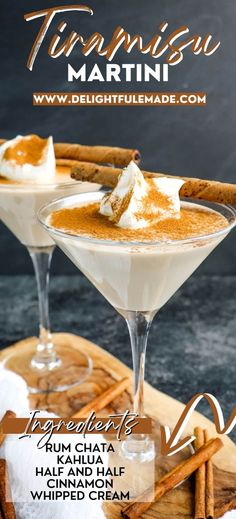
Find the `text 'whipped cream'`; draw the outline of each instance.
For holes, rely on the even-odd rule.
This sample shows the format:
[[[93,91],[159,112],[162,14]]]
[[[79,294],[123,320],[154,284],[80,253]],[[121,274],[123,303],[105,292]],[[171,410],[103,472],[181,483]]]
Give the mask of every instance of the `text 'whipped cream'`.
[[[48,183],[52,182],[54,180],[56,172],[56,163],[52,136],[47,139],[42,139],[36,135],[31,135],[23,136],[19,135],[13,139],[7,141],[0,146],[0,175],[10,180],[17,182]]]
[[[131,161],[127,168],[123,170],[113,191],[105,195],[100,206],[100,214],[106,216],[118,226],[124,228],[141,228],[149,226],[164,219],[172,218],[176,219],[180,217],[180,205],[179,190],[185,182],[181,179],[164,177],[145,179],[141,171],[135,163]]]

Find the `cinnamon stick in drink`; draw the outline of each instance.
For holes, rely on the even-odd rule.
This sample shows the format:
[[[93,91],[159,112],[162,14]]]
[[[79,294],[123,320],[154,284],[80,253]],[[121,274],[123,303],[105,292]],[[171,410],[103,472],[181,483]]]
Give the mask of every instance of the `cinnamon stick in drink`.
[[[200,199],[215,202],[236,205],[236,184],[232,184],[196,178],[182,177],[176,177],[165,173],[142,171],[145,178],[156,178],[165,176],[169,178],[182,178],[186,183],[181,187],[180,192],[181,197]],[[122,169],[109,167],[87,162],[78,162],[78,164],[74,164],[71,174],[72,178],[82,181],[94,182],[109,187],[114,188],[117,183],[119,175],[122,173]]]
[[[124,167],[128,165],[131,160],[137,163],[139,163],[141,159],[141,156],[139,151],[135,149],[131,149],[118,147],[106,146],[91,146],[78,144],[64,143],[54,143],[54,150],[56,159],[65,159],[106,164],[110,164],[117,166]],[[7,139],[0,139],[0,145],[4,143]]]
[[[63,166],[67,167],[71,169],[81,163],[78,161],[71,159],[67,159],[59,158],[61,159],[56,159],[56,165],[59,166]]]
[[[86,181],[94,183],[100,184],[107,187],[113,188],[116,186],[119,176],[123,170],[119,168],[114,168],[110,166],[102,166],[98,164],[87,162],[78,162],[72,166],[71,177],[76,180],[81,181]]]
[[[206,489],[205,487],[206,494],[205,492],[206,498],[206,519],[214,519],[214,486],[213,467],[213,463],[211,459],[209,459],[206,463]],[[204,436],[205,442],[208,442],[210,437],[209,432],[208,430],[204,430]]]
[[[7,466],[6,461],[2,459],[0,459],[0,508],[2,512],[3,519],[16,519],[16,516],[13,501],[8,499],[12,499],[10,492],[9,481]]]
[[[220,438],[216,438],[209,441],[201,447],[196,453],[186,460],[177,465],[176,467],[155,483],[154,488],[150,488],[133,502],[129,503],[121,512],[122,517],[125,519],[137,519],[151,507],[154,502],[159,500],[164,495],[171,490],[177,485],[190,476],[194,472],[204,463],[208,461],[211,457],[223,447],[223,443]]]
[[[121,380],[115,383],[93,400],[83,407],[76,413],[71,418],[84,418],[92,411],[97,412],[105,408],[109,404],[117,397],[126,390],[130,383],[130,378],[126,377]]]
[[[195,519],[205,519],[206,515],[206,487],[205,483],[206,473],[206,467],[203,463],[198,469],[195,474]],[[194,430],[195,439],[194,444],[195,451],[199,451],[197,450],[204,445],[205,441],[204,434],[204,430],[197,426]]]
[[[3,432],[3,424],[5,419],[8,418],[15,418],[16,416],[16,415],[13,411],[8,410],[5,414],[0,422],[0,446],[2,445],[4,441],[6,436]]]
[[[134,149],[129,149],[117,147],[101,146],[89,146],[77,144],[63,143],[55,143],[54,146],[55,155],[57,159],[69,159],[87,162],[92,162],[106,164],[111,164],[117,166],[124,167],[128,165],[131,160],[139,164],[141,157],[139,151]]]

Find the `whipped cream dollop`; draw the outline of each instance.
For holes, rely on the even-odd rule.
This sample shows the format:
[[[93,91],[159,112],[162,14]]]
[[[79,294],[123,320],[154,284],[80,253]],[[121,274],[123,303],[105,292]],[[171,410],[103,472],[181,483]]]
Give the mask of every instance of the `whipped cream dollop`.
[[[100,214],[106,216],[118,226],[123,228],[132,229],[146,227],[163,219],[174,218],[176,219],[180,217],[180,204],[179,191],[184,182],[182,179],[164,177],[145,179],[141,171],[135,163],[131,161],[127,168],[123,170],[113,191],[105,195],[100,204]]]
[[[31,135],[23,136],[19,135],[11,140],[7,141],[0,146],[0,175],[10,180],[18,182],[49,183],[53,181],[56,173],[56,162],[53,144],[53,139],[51,136],[47,139],[42,139],[36,135]]]

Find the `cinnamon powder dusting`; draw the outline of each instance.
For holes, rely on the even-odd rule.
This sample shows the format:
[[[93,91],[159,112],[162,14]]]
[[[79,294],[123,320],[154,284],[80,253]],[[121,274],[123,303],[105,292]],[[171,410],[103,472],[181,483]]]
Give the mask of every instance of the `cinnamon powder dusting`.
[[[99,213],[99,203],[92,203],[85,206],[81,206],[69,209],[62,209],[53,213],[50,218],[50,224],[57,229],[62,230],[68,233],[75,235],[99,239],[119,241],[137,241],[144,242],[160,240],[180,240],[209,234],[218,231],[227,227],[228,223],[226,219],[218,213],[188,204],[181,208],[179,219],[170,218],[156,222],[147,227],[136,229],[124,229],[116,226],[106,217]]]
[[[161,212],[161,210],[167,211],[171,213],[172,209],[171,208],[171,202],[167,196],[167,195],[162,193],[157,187],[155,183],[152,179],[146,179],[148,186],[148,192],[146,196],[142,198],[142,211],[135,214],[137,219],[143,219],[151,223],[153,219],[153,208],[159,208]]]
[[[47,139],[42,139],[36,135],[31,135],[24,138],[20,139],[17,143],[13,145],[6,149],[4,153],[3,158],[8,161],[13,161],[17,164],[21,165],[28,164],[35,166],[39,165],[42,161],[44,157],[44,154],[48,145]]]

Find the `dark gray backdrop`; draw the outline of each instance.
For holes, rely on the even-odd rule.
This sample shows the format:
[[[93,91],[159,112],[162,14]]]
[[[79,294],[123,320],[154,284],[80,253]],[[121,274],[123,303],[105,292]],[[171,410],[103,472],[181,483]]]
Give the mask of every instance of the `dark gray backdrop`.
[[[236,120],[236,95],[235,34],[236,4],[234,0],[148,0],[144,2],[140,0],[88,0],[84,3],[95,9],[93,18],[83,14],[66,15],[66,19],[73,28],[85,36],[95,31],[101,32],[108,41],[117,25],[121,25],[132,34],[139,33],[148,41],[156,33],[161,22],[168,21],[171,31],[183,24],[190,25],[191,32],[201,34],[212,33],[215,39],[221,39],[221,48],[212,57],[193,56],[187,49],[183,62],[175,67],[170,68],[170,83],[159,84],[155,81],[141,85],[116,83],[108,86],[101,83],[82,86],[78,83],[67,84],[67,59],[53,60],[48,57],[46,47],[52,36],[52,30],[37,58],[33,72],[29,72],[26,67],[27,56],[41,21],[24,22],[23,14],[46,7],[70,3],[57,0],[52,1],[12,0],[7,3],[1,2],[1,85],[0,100],[1,136],[10,138],[19,133],[37,133],[42,136],[53,134],[55,140],[65,140],[90,144],[101,144],[137,147],[142,151],[143,166],[148,169],[170,172],[179,175],[212,178],[235,182],[236,146],[235,124]],[[208,103],[206,107],[129,107],[119,108],[87,107],[81,108],[71,107],[32,107],[32,91],[75,90],[142,90],[199,90],[208,92]],[[16,239],[0,223],[0,274],[31,272],[31,265],[26,252]],[[213,273],[235,273],[236,266],[234,241],[236,236],[233,232],[202,267],[202,271]],[[142,63],[155,64],[152,59],[134,52],[127,57],[121,50],[113,62]],[[74,267],[58,252],[54,260],[54,270],[59,273],[73,272]],[[85,60],[81,54],[78,46],[69,62],[77,69]],[[86,61],[90,66],[96,62],[103,68],[105,60],[92,54]]]

